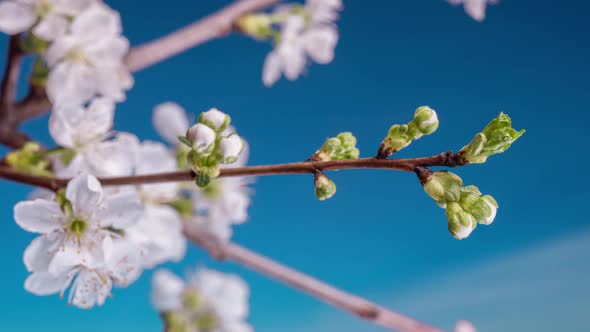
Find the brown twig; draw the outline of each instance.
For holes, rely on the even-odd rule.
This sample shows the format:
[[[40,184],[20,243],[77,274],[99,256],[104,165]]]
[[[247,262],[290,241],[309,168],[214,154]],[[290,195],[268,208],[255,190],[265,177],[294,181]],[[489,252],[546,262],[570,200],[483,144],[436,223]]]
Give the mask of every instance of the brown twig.
[[[358,296],[346,292],[303,273],[279,263],[236,244],[222,243],[186,225],[185,234],[189,240],[206,250],[211,256],[219,260],[227,260],[236,262],[278,281],[300,290],[318,299],[373,323],[392,330],[407,332],[441,332],[442,330],[417,321],[411,318],[378,305]]]
[[[278,0],[241,0],[235,2],[219,11],[168,35],[135,47],[129,52],[125,60],[126,65],[132,72],[137,71],[162,61],[179,53],[203,43],[209,40],[226,35],[232,30],[233,23],[240,17],[250,12],[262,9],[280,1]]]
[[[384,169],[414,172],[417,167],[439,166],[454,167],[468,164],[460,155],[449,151],[436,156],[406,159],[389,159],[383,160],[372,158],[367,158],[352,160],[315,161],[297,162],[281,164],[239,167],[222,169],[219,177],[252,176],[287,174],[302,174],[307,173],[312,174],[318,171],[353,169]],[[177,171],[173,172],[130,176],[99,178],[100,182],[106,186],[146,184],[150,183],[173,182],[192,181],[196,175],[191,171]],[[24,174],[5,167],[0,167],[0,178],[46,188],[54,191],[67,185],[70,179],[51,178]],[[26,177],[26,181],[21,180]]]

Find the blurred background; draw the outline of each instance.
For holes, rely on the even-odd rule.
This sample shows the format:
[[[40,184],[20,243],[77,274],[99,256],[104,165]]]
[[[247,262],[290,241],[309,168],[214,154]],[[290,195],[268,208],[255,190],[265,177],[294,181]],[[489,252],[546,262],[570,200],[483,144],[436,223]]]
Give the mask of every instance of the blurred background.
[[[528,131],[507,153],[490,158],[487,163],[454,170],[466,181],[493,195],[501,206],[493,226],[480,226],[465,241],[457,241],[447,232],[445,215],[424,192],[413,174],[378,170],[330,172],[339,189],[330,201],[318,202],[313,195],[312,176],[298,175],[257,178],[249,222],[235,229],[235,241],[310,274],[420,320],[450,330],[457,319],[469,319],[482,331],[590,331],[590,226],[587,212],[590,182],[586,174],[589,113],[585,107],[590,94],[588,1],[507,0],[488,8],[486,21],[477,24],[459,8],[440,0],[348,0],[338,25],[342,35],[332,65],[311,65],[306,76],[293,83],[283,80],[270,89],[261,84],[262,63],[271,46],[237,35],[215,40],[136,74],[135,85],[117,111],[115,130],[132,131],[143,139],[159,139],[151,124],[152,106],[165,101],[177,101],[195,116],[213,106],[230,114],[237,129],[251,143],[251,165],[304,160],[320,146],[326,137],[351,130],[358,138],[362,156],[372,156],[391,124],[409,122],[416,107],[427,104],[438,111],[441,126],[434,135],[426,137],[399,153],[399,157],[433,155],[449,149],[458,150],[501,111],[511,115],[514,127]],[[21,256],[33,235],[22,230],[13,222],[12,206],[26,197],[31,188],[0,181],[0,265],[0,316],[3,331],[161,331],[161,322],[149,302],[151,271],[126,290],[118,289],[104,307],[86,311],[70,307],[56,296],[36,297],[22,289],[27,274]],[[183,263],[168,265],[179,273],[205,265],[242,275],[251,286],[251,321],[257,332],[290,331],[380,331],[376,327],[231,263],[212,263],[200,249],[192,247]],[[112,1],[105,1],[122,14],[125,34],[133,44],[142,43],[189,23],[225,5],[229,1]],[[46,117],[28,123],[23,130],[50,145]],[[7,37],[0,37],[0,50],[6,49]]]

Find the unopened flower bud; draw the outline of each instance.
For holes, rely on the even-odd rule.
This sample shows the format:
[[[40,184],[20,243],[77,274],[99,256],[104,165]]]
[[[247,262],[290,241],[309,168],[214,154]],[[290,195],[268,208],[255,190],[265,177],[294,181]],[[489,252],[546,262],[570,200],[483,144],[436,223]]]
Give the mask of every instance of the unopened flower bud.
[[[192,149],[200,153],[208,153],[212,148],[216,138],[216,134],[214,130],[207,126],[201,123],[197,123],[187,131],[186,136],[187,140],[190,142]]]
[[[334,182],[322,173],[317,172],[315,176],[315,194],[319,201],[331,198],[335,194],[336,190],[336,186]]]
[[[229,136],[222,138],[219,143],[220,150],[224,163],[233,163],[236,161],[244,146],[243,140],[236,134],[233,134]]]
[[[222,112],[215,108],[213,108],[208,111],[201,114],[199,118],[199,122],[204,124],[208,126],[218,132],[222,131],[228,127],[230,122],[230,116]]]
[[[343,132],[339,134],[338,133],[337,137],[340,141],[343,147],[355,147],[357,142],[356,138],[352,133],[348,132]]]
[[[461,240],[469,236],[476,227],[477,223],[474,217],[469,213],[463,210],[459,203],[455,202],[449,202],[446,211],[447,216],[448,220],[448,229],[451,234],[457,239]]]
[[[271,24],[272,26],[272,20],[270,16],[266,14],[252,14],[240,17],[236,22],[236,26],[239,30],[239,31],[252,37],[259,40],[264,39],[271,37],[272,33]]]
[[[422,135],[429,135],[436,131],[439,125],[438,117],[434,110],[427,106],[422,106],[417,108],[414,115],[414,122]],[[415,140],[420,137],[414,137]]]
[[[480,198],[483,200],[487,203],[491,211],[491,212],[483,222],[479,222],[486,225],[490,225],[494,220],[496,216],[498,207],[497,203],[493,197],[489,195],[485,195]]]
[[[483,129],[481,133],[478,133],[470,143],[461,149],[460,154],[462,154],[464,159],[471,163],[482,163],[486,161],[488,157],[495,154],[502,153],[508,149],[514,141],[524,134],[525,130],[517,131],[511,127],[511,120],[508,115],[501,113],[498,117],[494,119]]]
[[[341,147],[341,141],[337,138],[334,137],[327,139],[323,146],[321,147],[320,151],[328,154],[331,155],[335,154],[337,150]]]
[[[442,207],[446,207],[447,202],[459,201],[462,183],[462,179],[455,174],[447,171],[438,171],[431,174],[426,180],[423,185],[425,192],[434,199],[437,204]]]

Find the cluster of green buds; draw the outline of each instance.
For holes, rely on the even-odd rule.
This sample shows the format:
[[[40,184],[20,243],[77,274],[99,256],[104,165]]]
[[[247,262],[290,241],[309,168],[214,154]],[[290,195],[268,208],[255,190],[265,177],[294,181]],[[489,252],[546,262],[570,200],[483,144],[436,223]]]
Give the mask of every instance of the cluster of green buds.
[[[446,214],[448,222],[448,228],[451,234],[456,238],[460,240],[468,237],[478,224],[490,225],[495,218],[498,205],[492,196],[488,195],[482,195],[478,188],[472,185],[468,186],[463,186],[463,182],[461,178],[455,174],[447,171],[438,171],[433,173],[425,169],[418,170],[419,177],[427,194],[432,197],[439,206],[446,209]]]
[[[311,161],[351,160],[359,158],[360,151],[356,146],[357,141],[355,136],[349,132],[343,132],[334,137],[328,138],[319,150],[317,150],[307,161]],[[336,187],[335,183],[320,171],[316,171],[314,177],[315,194],[318,200],[325,200],[331,198],[336,192]]]
[[[378,159],[384,159],[396,152],[410,145],[413,140],[419,139],[423,136],[432,134],[437,130],[439,123],[436,112],[428,106],[421,106],[416,109],[413,120],[406,124],[401,125],[397,124],[393,125],[389,130],[388,134],[384,139],[379,148],[377,156]]]
[[[8,165],[14,169],[27,174],[42,176],[51,176],[52,174],[49,170],[50,163],[45,158],[46,154],[41,151],[41,146],[37,143],[31,142],[27,142],[23,147],[8,154],[5,160]]]
[[[356,148],[356,138],[351,132],[343,132],[334,137],[328,138],[321,148],[312,155],[309,159],[311,161],[345,160],[358,159],[360,153],[358,148]]]
[[[212,179],[216,178],[220,172],[219,165],[226,164],[230,164],[236,162],[244,146],[244,143],[241,137],[234,132],[224,136],[224,132],[228,127],[231,120],[228,115],[214,108],[206,112],[201,113],[198,122],[188,130],[185,136],[180,136],[179,140],[190,148],[187,157],[188,165],[196,172],[196,184],[200,187],[206,187]]]
[[[218,318],[214,311],[208,308],[197,291],[188,288],[183,295],[182,308],[178,310],[165,312],[161,315],[166,326],[166,331],[171,332],[214,331],[218,326]]]
[[[509,116],[501,112],[500,115],[491,121],[480,133],[476,134],[472,141],[460,150],[459,154],[469,163],[484,163],[489,156],[506,151],[511,145],[515,141],[526,131],[524,130],[517,131],[511,127],[511,120]]]

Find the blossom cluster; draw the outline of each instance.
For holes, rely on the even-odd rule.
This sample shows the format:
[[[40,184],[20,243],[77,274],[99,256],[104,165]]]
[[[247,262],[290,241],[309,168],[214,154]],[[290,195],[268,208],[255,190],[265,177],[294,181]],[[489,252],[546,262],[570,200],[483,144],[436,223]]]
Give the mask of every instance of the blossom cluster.
[[[262,77],[263,83],[267,86],[272,86],[280,79],[281,75],[292,81],[301,76],[305,71],[309,60],[322,64],[327,64],[333,61],[335,48],[339,38],[338,30],[335,23],[343,6],[341,0],[306,0],[304,5],[296,4],[287,4],[279,6],[270,14],[255,14],[246,16],[237,22],[238,28],[246,34],[258,39],[271,39],[276,47],[267,56],[264,63]]]
[[[152,302],[158,311],[160,311],[167,327],[167,331],[176,332],[199,332],[203,331],[216,332],[249,332],[254,330],[245,320],[248,314],[248,302],[249,290],[247,284],[238,276],[226,274],[207,269],[200,269],[185,282],[169,271],[162,269],[155,272],[152,281],[153,285]]]
[[[56,110],[83,105],[98,96],[117,102],[123,101],[127,90],[133,85],[133,79],[123,63],[123,59],[129,49],[129,42],[122,34],[122,26],[119,14],[100,1],[93,0],[11,0],[0,3],[0,30],[9,34],[26,33],[22,43],[25,50],[38,54],[41,65],[35,67],[36,71],[47,72],[46,81],[37,79],[35,83],[44,85],[48,96]]]
[[[476,21],[480,22],[484,20],[486,15],[486,9],[487,5],[497,4],[500,0],[447,0],[450,4],[455,5],[463,5],[465,12]]]

